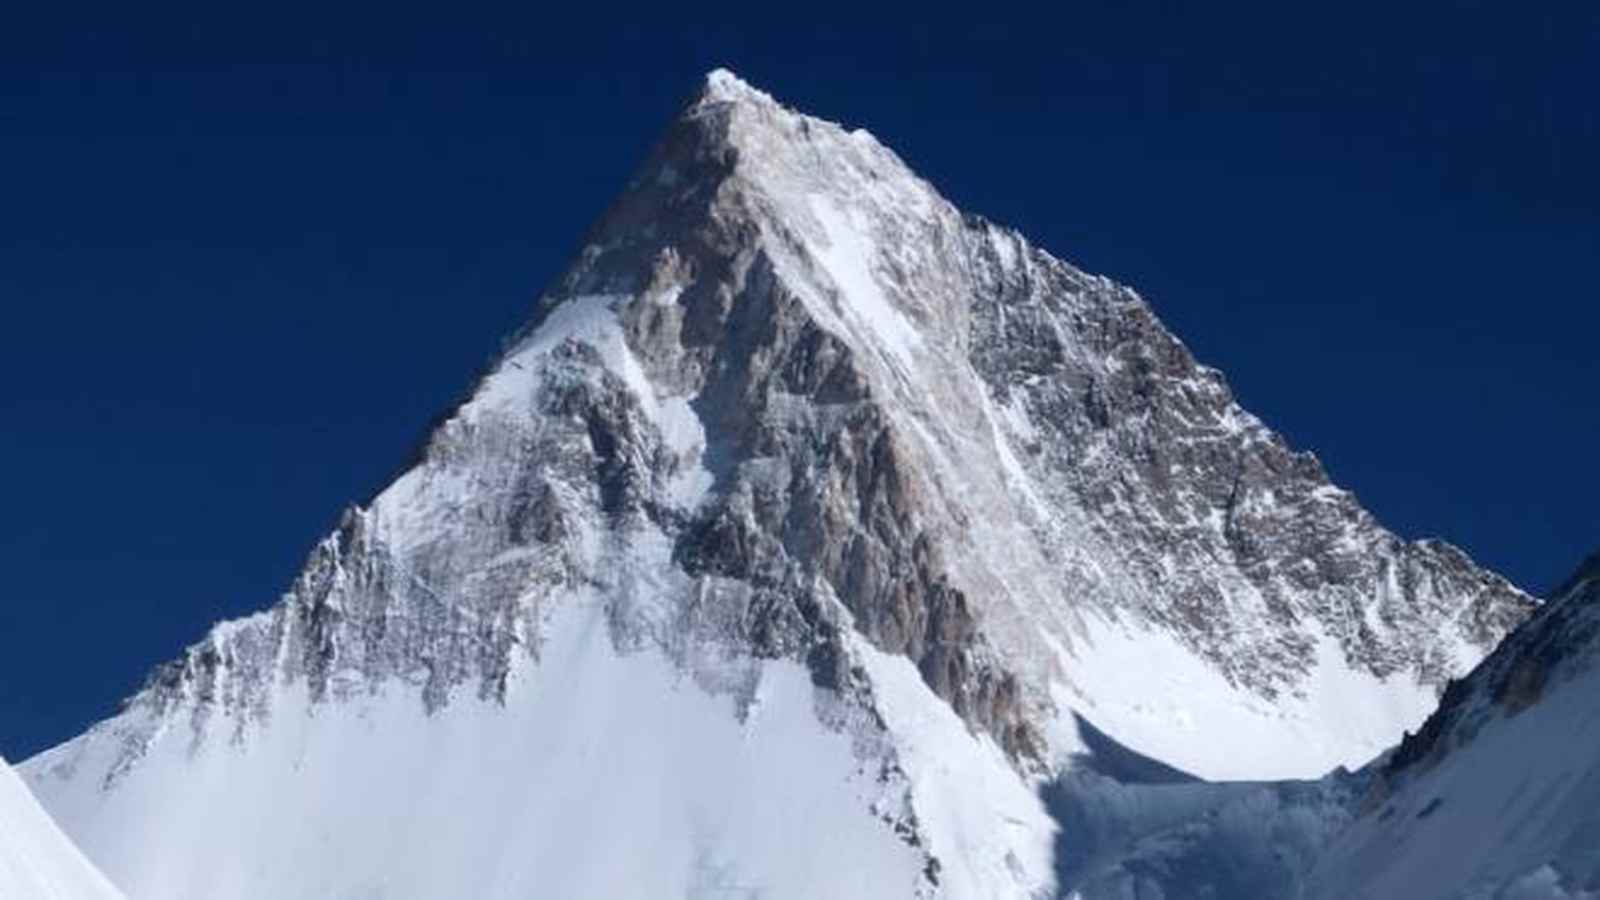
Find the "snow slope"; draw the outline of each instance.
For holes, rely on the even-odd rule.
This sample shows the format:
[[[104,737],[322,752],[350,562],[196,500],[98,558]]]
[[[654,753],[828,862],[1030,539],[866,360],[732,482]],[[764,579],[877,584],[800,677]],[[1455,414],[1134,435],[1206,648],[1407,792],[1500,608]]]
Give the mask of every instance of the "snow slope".
[[[723,674],[740,685],[732,694],[709,694],[658,652],[616,653],[601,605],[574,602],[550,621],[539,662],[515,670],[505,704],[464,698],[428,716],[398,685],[334,709],[312,706],[302,690],[287,689],[275,699],[272,726],[242,741],[175,728],[164,732],[111,791],[96,778],[72,779],[71,774],[105,772],[120,751],[118,735],[105,728],[32,762],[62,816],[81,825],[78,833],[89,853],[119,874],[133,898],[399,899],[448,897],[888,897],[916,895],[928,860],[904,824],[907,787],[935,820],[943,882],[958,896],[983,897],[1014,881],[1005,854],[1031,845],[1034,869],[1046,867],[1052,825],[993,745],[968,733],[900,661],[864,649],[864,664],[882,672],[887,714],[915,752],[905,772],[876,768],[878,734],[864,716],[813,685],[803,667],[788,661],[728,660]],[[151,851],[160,847],[183,847],[181,857]]]
[[[1204,783],[1119,750],[1101,735],[1083,766],[1058,778],[1046,792],[1047,803],[1061,828],[1056,861],[1060,887],[1077,900],[1156,896],[1167,898],[1249,897],[1258,900],[1341,900],[1354,897],[1430,900],[1566,900],[1600,897],[1600,661],[1600,559],[1598,553],[1561,591],[1466,678],[1452,686],[1424,726],[1368,767],[1307,782]]]
[[[1419,734],[1409,737],[1382,768],[1381,777],[1365,800],[1364,813],[1322,856],[1310,881],[1308,897],[1401,896],[1416,898],[1518,898],[1524,900],[1600,897],[1600,692],[1600,557],[1597,553],[1563,591],[1450,693]]]
[[[0,759],[0,897],[4,900],[119,900],[123,896],[88,860],[39,805],[23,782],[4,761]]]
[[[1522,593],[1444,544],[1400,541],[1234,400],[1219,373],[1199,365],[1132,290],[1080,271],[949,203],[869,134],[798,114],[718,71],[675,123],[471,396],[436,427],[415,464],[368,503],[347,511],[276,605],[220,626],[152,676],[120,715],[24,765],[34,792],[133,898],[673,895],[1033,897],[1050,889],[1063,841],[1037,788],[1076,763],[1091,732],[1206,778],[1310,776],[1373,756],[1422,719],[1445,679],[1464,672],[1531,608]]]
[[[1269,699],[1238,690],[1225,676],[1184,650],[1167,632],[1095,622],[1077,649],[1071,677],[1076,694],[1062,692],[1061,707],[1072,709],[1131,748],[1174,767],[1207,779],[1254,781],[1311,777],[1338,767],[1357,769],[1393,745],[1404,729],[1417,727],[1436,706],[1435,694],[1402,677],[1383,678],[1343,664],[1336,647],[1328,638],[1317,641],[1317,664],[1297,689]]]

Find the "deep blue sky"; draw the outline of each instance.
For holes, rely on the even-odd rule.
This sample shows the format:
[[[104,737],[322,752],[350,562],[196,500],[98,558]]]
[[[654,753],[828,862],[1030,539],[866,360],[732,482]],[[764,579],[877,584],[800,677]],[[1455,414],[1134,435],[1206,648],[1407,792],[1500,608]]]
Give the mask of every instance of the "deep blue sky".
[[[1414,6],[1374,16],[1295,3],[1295,13],[1148,15],[1088,8],[1019,26],[857,24],[812,30],[790,18],[747,28],[555,24],[529,8],[527,20],[458,24],[398,15],[317,23],[152,21],[8,22],[0,44],[0,368],[0,454],[7,510],[0,532],[0,753],[19,758],[81,730],[214,621],[271,604],[341,508],[376,489],[523,315],[706,69],[721,64],[804,110],[871,129],[960,205],[1021,229],[1057,255],[1137,286],[1203,360],[1224,369],[1246,405],[1305,448],[1401,535],[1445,537],[1534,591],[1555,583],[1599,538],[1596,261],[1600,256],[1599,6],[1577,2],[1513,17],[1507,4]]]

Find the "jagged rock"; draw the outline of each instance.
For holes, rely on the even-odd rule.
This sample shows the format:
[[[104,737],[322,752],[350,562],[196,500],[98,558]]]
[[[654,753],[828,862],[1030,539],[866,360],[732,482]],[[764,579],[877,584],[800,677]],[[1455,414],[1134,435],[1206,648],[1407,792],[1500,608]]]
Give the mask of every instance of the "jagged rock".
[[[925,884],[953,891],[983,867],[937,857],[950,838],[917,814],[943,786],[911,771],[917,755],[884,681],[884,658],[905,657],[930,695],[1004,752],[1017,788],[1064,764],[1077,747],[1076,713],[1139,749],[1203,774],[1310,774],[1375,754],[1423,715],[1447,680],[1463,673],[1532,608],[1525,595],[1441,542],[1405,542],[1384,530],[1304,452],[1297,452],[1235,403],[1220,373],[1200,365],[1132,290],[1060,262],[1012,232],[955,209],[870,135],[797,114],[727,74],[714,72],[467,400],[433,430],[417,463],[368,504],[348,511],[275,607],[219,628],[148,682],[124,714],[95,733],[118,747],[103,776],[113,792],[181,719],[200,743],[223,721],[241,745],[270,727],[283,691],[304,688],[319,717],[406,684],[429,715],[442,715],[464,695],[513,707],[519,675],[542,667],[550,622],[580,603],[601,603],[611,645],[621,653],[662,653],[703,689],[734,698],[741,721],[756,708],[768,660],[806,665],[823,726],[840,731],[900,797],[884,816],[923,847]],[[1035,858],[994,836],[1005,884],[1041,884]],[[33,771],[73,779],[87,744],[49,754]]]

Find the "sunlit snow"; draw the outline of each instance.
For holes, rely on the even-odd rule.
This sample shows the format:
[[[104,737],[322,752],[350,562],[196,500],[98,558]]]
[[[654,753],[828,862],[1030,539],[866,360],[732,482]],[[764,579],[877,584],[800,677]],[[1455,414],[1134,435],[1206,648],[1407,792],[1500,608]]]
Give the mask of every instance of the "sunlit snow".
[[[4,900],[118,900],[123,896],[93,866],[39,805],[24,783],[4,761],[0,759],[0,897]]]

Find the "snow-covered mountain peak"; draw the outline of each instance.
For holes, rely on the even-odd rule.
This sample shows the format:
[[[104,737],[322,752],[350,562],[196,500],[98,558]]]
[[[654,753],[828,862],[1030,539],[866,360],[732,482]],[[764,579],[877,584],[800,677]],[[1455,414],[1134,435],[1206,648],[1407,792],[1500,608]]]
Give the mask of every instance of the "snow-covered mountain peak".
[[[266,708],[271,675],[308,680],[315,698],[396,677],[419,683],[429,709],[473,681],[482,696],[503,696],[515,655],[538,647],[542,597],[591,580],[623,593],[618,636],[675,646],[685,597],[724,584],[725,645],[842,663],[840,635],[854,633],[917,664],[932,689],[1014,754],[1044,765],[1074,740],[1064,712],[1075,707],[1119,738],[1201,774],[1228,775],[1247,747],[1300,775],[1375,753],[1428,710],[1436,687],[1474,662],[1528,607],[1518,591],[1441,543],[1399,541],[1233,400],[1217,371],[1200,366],[1133,291],[1055,260],[1015,234],[959,212],[872,138],[786,109],[730,75],[713,73],[702,96],[672,126],[499,364],[433,436],[422,461],[318,547],[289,597],[271,615],[225,630],[157,677],[139,705]],[[1198,758],[1190,729],[1216,718],[1243,746]],[[1124,690],[1126,661],[1160,653],[1159,682]],[[1330,702],[1342,709],[1343,744],[1306,739]],[[635,589],[615,578],[660,551],[668,568]],[[1157,712],[1143,694],[1167,697]]]
[[[702,107],[709,104],[729,102],[749,102],[764,105],[775,105],[776,101],[768,94],[754,87],[727,68],[719,67],[709,71],[704,77],[699,97],[693,106]]]
[[[781,894],[841,894],[809,860],[872,847],[858,892],[1025,896],[1049,884],[1052,828],[1032,779],[1071,765],[1085,747],[1079,723],[1170,766],[1216,779],[1311,774],[1372,757],[1424,717],[1443,682],[1464,672],[1532,607],[1519,591],[1446,545],[1397,539],[1233,398],[1219,372],[1198,364],[1134,291],[1056,259],[1014,233],[958,210],[871,136],[789,110],[728,74],[712,72],[468,399],[434,429],[418,462],[365,506],[347,511],[276,605],[221,627],[155,674],[123,714],[26,766],[42,797],[135,896],[521,894],[613,820],[641,820],[632,803],[647,795],[650,827],[625,838],[654,878],[692,895],[754,880]],[[497,785],[532,771],[549,795],[588,784],[593,818],[563,830],[537,796],[441,846],[428,834],[365,843],[340,858],[287,823],[333,820],[361,832],[369,817],[420,819],[390,797],[422,782],[421,820],[437,821],[453,793],[493,805]],[[228,798],[239,835],[274,820],[258,852],[277,863],[328,856],[328,879],[257,885],[259,866],[221,864],[199,849],[177,863],[144,859],[126,835],[159,825],[175,848],[230,835],[197,824],[216,809],[163,799],[161,783],[193,774]],[[595,867],[542,893],[617,894]],[[384,860],[415,859],[411,888],[385,887]],[[651,787],[663,760],[683,771],[671,792]],[[806,796],[808,815],[774,821]]]

